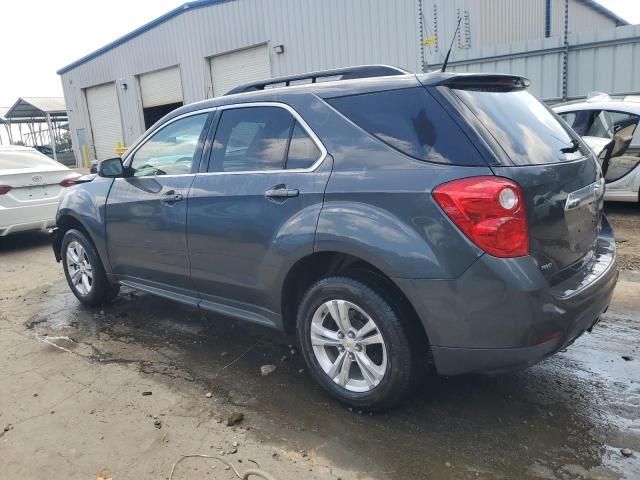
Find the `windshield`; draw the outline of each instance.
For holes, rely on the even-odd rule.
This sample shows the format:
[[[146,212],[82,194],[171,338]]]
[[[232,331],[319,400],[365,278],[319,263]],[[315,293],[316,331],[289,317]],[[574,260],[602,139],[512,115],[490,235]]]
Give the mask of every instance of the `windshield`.
[[[473,112],[492,135],[515,165],[523,165],[553,163],[578,159],[590,154],[588,148],[578,141],[578,137],[547,107],[525,90],[503,92],[453,89],[455,93]]]

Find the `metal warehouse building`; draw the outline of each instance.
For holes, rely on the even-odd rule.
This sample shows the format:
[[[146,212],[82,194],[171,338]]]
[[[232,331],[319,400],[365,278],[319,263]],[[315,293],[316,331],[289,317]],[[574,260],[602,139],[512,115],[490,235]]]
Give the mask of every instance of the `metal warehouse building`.
[[[236,85],[255,80],[317,70],[369,63],[391,64],[413,71],[425,71],[440,64],[450,42],[454,39],[452,69],[500,70],[533,76],[534,92],[546,98],[567,97],[568,35],[596,35],[604,31],[617,31],[627,22],[590,0],[201,0],[185,4],[60,70],[76,159],[79,165],[115,156],[117,145],[129,146],[156,120],[180,105],[222,95]],[[548,88],[548,95],[536,87],[535,68],[542,81],[556,82]],[[630,25],[628,33],[637,43],[640,32]],[[461,29],[453,39],[457,19],[461,19]],[[636,64],[640,70],[640,49],[638,45]],[[499,45],[509,46],[509,51],[500,50]]]

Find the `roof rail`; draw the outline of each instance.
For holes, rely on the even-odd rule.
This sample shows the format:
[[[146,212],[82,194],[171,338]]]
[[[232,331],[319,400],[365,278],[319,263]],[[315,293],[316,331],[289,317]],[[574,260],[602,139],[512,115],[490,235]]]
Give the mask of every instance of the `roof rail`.
[[[398,67],[383,65],[363,65],[344,68],[306,73],[276,78],[249,83],[238,86],[228,91],[225,95],[264,90],[267,86],[290,86],[292,82],[308,80],[310,81],[305,83],[317,83],[317,79],[329,77],[340,77],[339,80],[355,79],[409,74],[409,72]]]

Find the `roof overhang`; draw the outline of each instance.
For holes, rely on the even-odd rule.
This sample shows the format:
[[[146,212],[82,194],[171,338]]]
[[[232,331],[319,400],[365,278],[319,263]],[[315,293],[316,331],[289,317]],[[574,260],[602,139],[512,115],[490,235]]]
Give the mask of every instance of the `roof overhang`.
[[[592,8],[602,14],[608,17],[616,22],[617,26],[629,25],[630,23],[621,17],[617,15],[610,10],[594,0],[578,0],[582,3]]]

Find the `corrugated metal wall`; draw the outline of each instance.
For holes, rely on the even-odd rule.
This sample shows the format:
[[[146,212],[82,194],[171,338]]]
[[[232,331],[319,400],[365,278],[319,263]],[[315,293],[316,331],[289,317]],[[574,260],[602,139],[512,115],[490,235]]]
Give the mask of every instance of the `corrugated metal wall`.
[[[138,75],[173,66],[180,68],[185,104],[211,97],[212,91],[209,58],[218,54],[266,43],[270,54],[271,70],[274,76],[367,63],[393,64],[415,72],[423,69],[422,60],[431,65],[441,63],[452,37],[458,15],[463,17],[462,31],[456,40],[453,61],[547,49],[552,50],[540,56],[528,55],[491,62],[473,62],[455,67],[463,70],[506,71],[529,75],[534,81],[534,90],[546,99],[557,96],[562,57],[554,50],[562,46],[559,38],[544,39],[544,0],[231,0],[225,3],[187,11],[63,74],[62,81],[70,122],[75,152],[81,151],[77,143],[76,128],[90,129],[84,88],[116,80],[125,144],[130,144],[145,131]],[[606,24],[613,26],[613,21],[572,0],[575,29],[582,31]],[[423,37],[437,36],[439,45],[422,48],[420,44],[421,27]],[[285,54],[275,54],[272,46],[284,44]],[[419,19],[419,4],[425,14],[422,26]],[[555,10],[565,0],[552,0]],[[616,86],[626,82],[616,77]],[[552,28],[560,23],[554,16]],[[517,44],[531,38],[540,39]]]
[[[615,22],[607,17],[577,0],[569,0],[569,33],[591,32],[597,30],[615,27]],[[562,36],[564,32],[564,20],[565,0],[551,0],[552,7],[551,12],[551,36]]]
[[[314,70],[369,63],[393,64],[415,72],[420,70],[419,24],[416,0],[271,0],[237,0],[186,12],[63,74],[62,82],[73,134],[74,149],[77,153],[75,128],[90,127],[83,88],[119,79],[128,89],[118,88],[125,144],[130,144],[145,130],[137,75],[175,65],[180,65],[185,104],[211,97],[212,89],[208,58],[214,55],[268,42],[273,76],[279,76]],[[285,45],[285,54],[276,55],[271,47],[279,44]]]
[[[569,98],[578,98],[586,96],[590,91],[601,91],[613,94],[640,93],[640,26],[625,26],[593,32],[570,34],[568,38],[569,44],[567,94]],[[532,80],[531,91],[546,101],[556,101],[562,99],[563,38],[553,37],[547,39],[517,43],[505,46],[492,48],[488,47],[457,52],[448,70],[463,72],[494,72],[507,73],[525,76]]]
[[[545,38],[546,14],[546,0],[423,0],[425,20],[425,37],[437,35],[439,45],[426,48],[425,54],[429,63],[439,63],[445,55],[455,31],[458,15],[462,17],[460,40],[454,41],[454,48],[463,50],[498,46],[518,42]],[[616,21],[594,10],[578,0],[569,0],[569,32],[585,32],[616,27]],[[564,8],[565,0],[551,0],[551,36],[562,36],[564,31]],[[470,42],[464,41],[465,37],[470,37]]]

